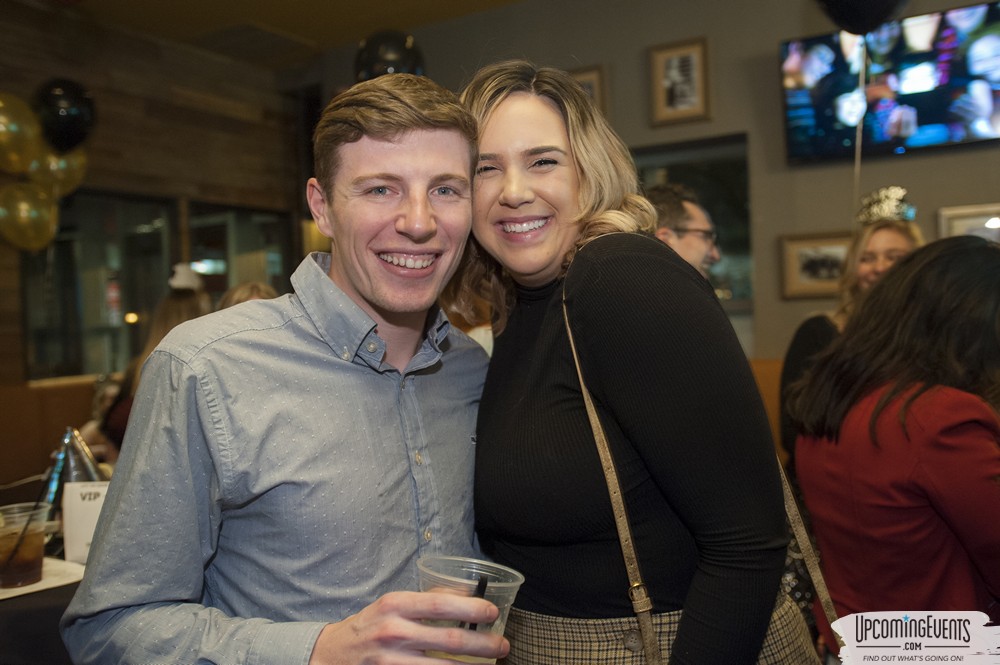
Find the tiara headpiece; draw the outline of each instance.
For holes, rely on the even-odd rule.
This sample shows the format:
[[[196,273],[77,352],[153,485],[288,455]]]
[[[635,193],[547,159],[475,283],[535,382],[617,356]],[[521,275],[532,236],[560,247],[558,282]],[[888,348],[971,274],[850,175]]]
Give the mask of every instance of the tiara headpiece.
[[[916,207],[905,200],[907,190],[900,186],[887,186],[879,189],[866,196],[862,201],[862,205],[856,216],[856,222],[863,226],[885,220],[912,221],[916,214]]]

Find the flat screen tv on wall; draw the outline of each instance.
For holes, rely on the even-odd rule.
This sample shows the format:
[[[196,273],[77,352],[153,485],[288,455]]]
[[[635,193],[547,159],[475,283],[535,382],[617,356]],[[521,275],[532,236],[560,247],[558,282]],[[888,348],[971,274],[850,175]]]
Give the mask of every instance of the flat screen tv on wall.
[[[1000,1],[966,6],[890,21],[863,36],[840,32],[783,42],[780,49],[787,155],[790,162],[797,163],[854,156],[857,127],[862,126],[862,155],[901,154],[913,151],[1000,140]]]

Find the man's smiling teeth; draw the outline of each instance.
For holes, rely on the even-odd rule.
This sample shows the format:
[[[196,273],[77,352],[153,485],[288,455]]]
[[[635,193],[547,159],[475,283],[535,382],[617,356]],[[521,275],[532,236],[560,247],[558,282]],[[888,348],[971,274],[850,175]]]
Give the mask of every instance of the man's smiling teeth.
[[[426,258],[419,258],[399,256],[388,254],[378,254],[378,257],[382,260],[397,266],[400,266],[412,269],[422,269],[430,266],[434,261],[434,257]]]
[[[502,228],[505,233],[524,233],[529,232],[544,226],[547,222],[549,218],[545,218],[529,222],[519,223],[502,223]]]

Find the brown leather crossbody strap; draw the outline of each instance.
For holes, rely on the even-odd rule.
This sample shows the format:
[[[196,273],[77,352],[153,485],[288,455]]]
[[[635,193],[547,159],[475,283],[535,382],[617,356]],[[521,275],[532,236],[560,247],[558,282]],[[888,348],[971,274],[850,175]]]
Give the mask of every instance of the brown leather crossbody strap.
[[[639,625],[648,665],[658,665],[662,662],[651,617],[652,601],[642,580],[616,469],[604,431],[585,383],[569,320],[564,285],[562,302],[565,325],[583,397],[605,476],[612,505],[624,560],[630,583],[629,594]],[[818,560],[790,487],[785,471],[779,459],[778,466],[781,475],[786,513],[801,550],[810,576],[828,621],[832,625],[838,617],[820,568]]]
[[[608,488],[626,569],[630,584],[628,593],[638,620],[647,664],[658,665],[662,663],[657,639],[651,617],[652,602],[641,575],[617,473],[607,440],[584,380],[569,321],[564,292],[562,305],[565,323],[581,389]]]

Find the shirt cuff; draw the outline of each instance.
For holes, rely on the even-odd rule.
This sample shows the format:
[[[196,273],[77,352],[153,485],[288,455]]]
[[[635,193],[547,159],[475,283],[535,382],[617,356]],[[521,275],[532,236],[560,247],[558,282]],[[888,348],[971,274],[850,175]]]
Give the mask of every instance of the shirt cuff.
[[[270,623],[263,626],[254,640],[246,660],[246,665],[307,665],[320,633],[327,623],[315,622],[284,622],[280,623]]]

